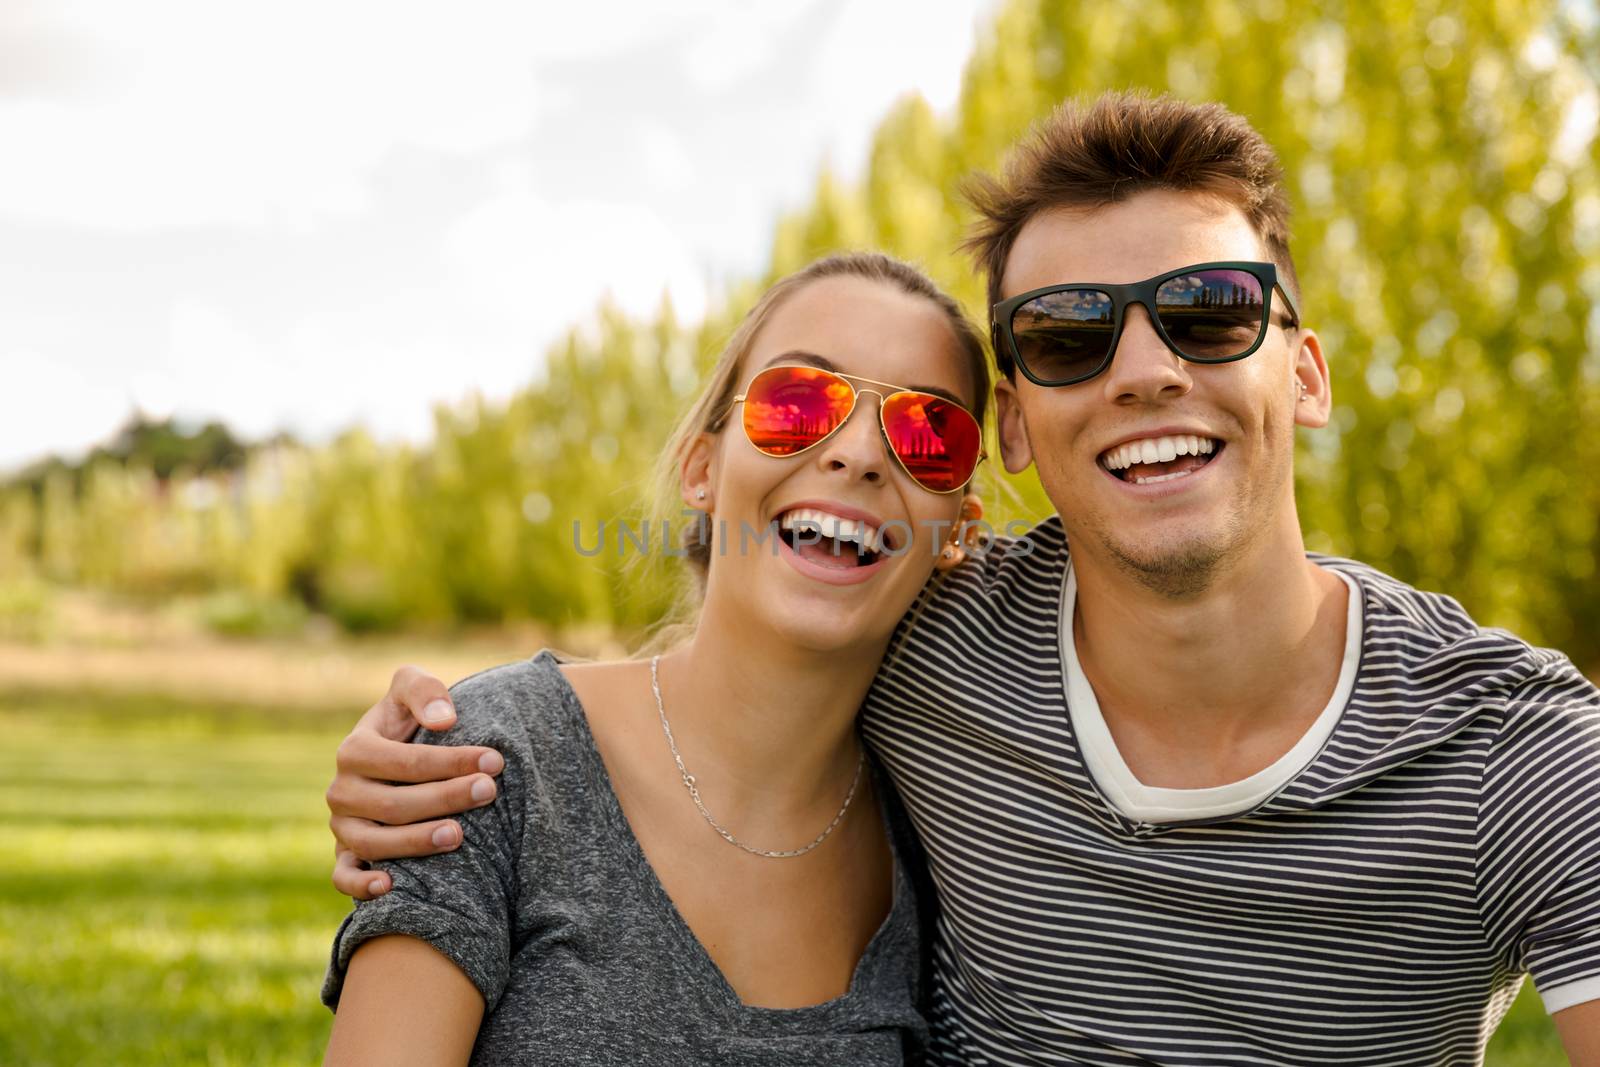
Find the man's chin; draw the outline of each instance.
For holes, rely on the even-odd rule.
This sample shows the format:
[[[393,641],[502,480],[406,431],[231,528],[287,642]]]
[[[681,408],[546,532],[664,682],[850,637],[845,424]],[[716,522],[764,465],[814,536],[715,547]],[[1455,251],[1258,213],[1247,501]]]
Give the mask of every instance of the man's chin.
[[[1174,600],[1191,600],[1204,594],[1214,583],[1226,564],[1229,554],[1223,542],[1193,542],[1184,545],[1138,546],[1108,541],[1104,544],[1109,556],[1121,573],[1163,598]]]

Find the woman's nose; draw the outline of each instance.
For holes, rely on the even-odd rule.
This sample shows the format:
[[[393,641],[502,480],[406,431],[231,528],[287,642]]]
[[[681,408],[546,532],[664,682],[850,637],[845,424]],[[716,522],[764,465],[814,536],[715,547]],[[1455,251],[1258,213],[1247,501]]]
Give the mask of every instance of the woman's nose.
[[[859,394],[856,405],[839,430],[819,447],[817,461],[824,471],[845,473],[868,484],[878,484],[884,480],[888,459],[883,438],[877,426],[878,399],[873,393]]]

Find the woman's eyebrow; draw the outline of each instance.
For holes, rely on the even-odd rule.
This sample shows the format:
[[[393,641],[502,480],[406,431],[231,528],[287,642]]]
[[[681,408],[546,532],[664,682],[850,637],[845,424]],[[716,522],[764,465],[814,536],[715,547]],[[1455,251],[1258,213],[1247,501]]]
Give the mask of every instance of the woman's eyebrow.
[[[772,357],[762,369],[782,363],[804,363],[848,377],[852,377],[846,372],[841,371],[835,363],[823,356],[802,350],[792,350]],[[920,385],[907,385],[898,387],[911,391],[927,393],[944,399],[965,409],[967,403],[951,391],[936,386]]]
[[[763,369],[782,363],[787,363],[799,362],[809,364],[835,373],[839,373],[837,366],[831,361],[821,355],[801,350],[791,350],[773,357],[764,365]]]

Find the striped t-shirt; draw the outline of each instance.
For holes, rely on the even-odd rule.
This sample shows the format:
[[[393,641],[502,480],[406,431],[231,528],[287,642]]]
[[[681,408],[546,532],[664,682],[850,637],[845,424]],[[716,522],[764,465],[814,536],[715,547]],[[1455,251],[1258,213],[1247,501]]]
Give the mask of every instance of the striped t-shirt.
[[[1473,1064],[1529,971],[1550,1011],[1600,997],[1600,694],[1562,655],[1476,625],[1453,599],[1416,590],[1355,561],[1311,557],[1355,584],[1350,609],[1359,613],[1359,661],[1327,738],[1281,786],[1243,811],[1187,823],[1136,821],[1108,801],[1089,773],[1068,706],[1061,609],[1070,565],[1063,529],[1057,518],[955,570],[903,622],[866,706],[865,732],[894,777],[924,843],[939,896],[934,1014],[935,1062],[958,1064]]]

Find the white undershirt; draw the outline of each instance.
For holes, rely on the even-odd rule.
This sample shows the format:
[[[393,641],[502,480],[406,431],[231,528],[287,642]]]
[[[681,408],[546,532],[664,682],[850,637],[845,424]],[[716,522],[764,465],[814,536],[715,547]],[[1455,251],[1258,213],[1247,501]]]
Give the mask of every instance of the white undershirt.
[[[1362,632],[1362,610],[1360,590],[1351,578],[1334,570],[1350,589],[1343,657],[1337,684],[1328,703],[1297,743],[1271,765],[1241,780],[1213,787],[1185,789],[1154,787],[1140,782],[1125,762],[1103,718],[1097,698],[1080,665],[1072,632],[1077,588],[1075,574],[1069,564],[1062,590],[1059,627],[1062,659],[1066,673],[1069,714],[1085,763],[1096,785],[1112,806],[1132,821],[1154,824],[1184,822],[1228,816],[1251,810],[1279,790],[1312,761],[1331,734],[1349,698],[1359,664]]]

